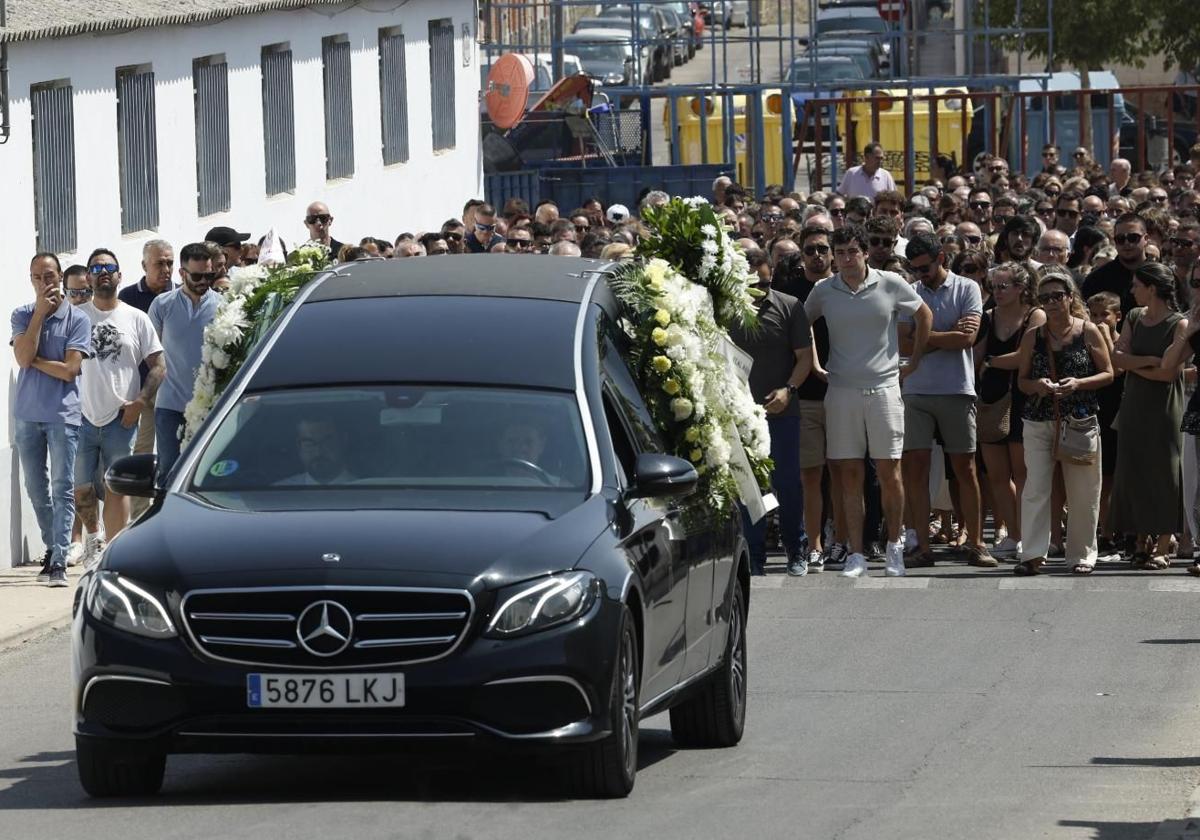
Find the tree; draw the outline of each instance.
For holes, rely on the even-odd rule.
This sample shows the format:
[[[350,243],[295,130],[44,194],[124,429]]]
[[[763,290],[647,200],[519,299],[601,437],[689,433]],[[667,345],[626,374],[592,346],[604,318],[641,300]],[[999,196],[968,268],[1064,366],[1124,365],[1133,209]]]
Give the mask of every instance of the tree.
[[[1200,70],[1200,5],[1193,0],[1149,0],[1148,4],[1156,19],[1149,35],[1149,41],[1154,50],[1164,55],[1164,70],[1176,64],[1184,72],[1196,76]]]
[[[1089,72],[1115,64],[1141,66],[1153,50],[1151,27],[1161,18],[1152,4],[1175,3],[1182,7],[1197,0],[1053,0],[1053,41],[1051,45],[1047,31],[1051,0],[991,0],[989,10],[991,26],[1024,29],[1028,34],[1007,36],[1000,41],[1007,49],[1020,50],[1033,57],[1046,59],[1051,71],[1068,65],[1080,72],[1081,88],[1090,88]],[[1091,148],[1091,121],[1090,98],[1085,96],[1081,122],[1081,137],[1084,146]],[[983,24],[984,3],[976,0],[976,23]],[[1198,13],[1190,9],[1189,15],[1193,17]]]

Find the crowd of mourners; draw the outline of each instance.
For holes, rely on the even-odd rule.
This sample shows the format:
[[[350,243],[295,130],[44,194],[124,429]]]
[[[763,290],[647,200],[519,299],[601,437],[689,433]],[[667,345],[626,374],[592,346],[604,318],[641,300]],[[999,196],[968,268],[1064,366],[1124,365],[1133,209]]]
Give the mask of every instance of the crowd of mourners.
[[[907,195],[897,190],[878,143],[870,143],[836,188],[807,194],[769,187],[756,196],[724,176],[713,182],[711,201],[745,254],[759,292],[757,328],[734,331],[733,340],[752,357],[750,389],[768,411],[778,512],[771,518],[791,576],[833,568],[857,578],[879,559],[887,576],[950,559],[992,569],[1007,560],[1016,574],[1037,575],[1049,558],[1062,558],[1075,574],[1091,574],[1099,558],[1127,560],[1137,569],[1167,569],[1176,557],[1200,576],[1196,502],[1200,413],[1194,356],[1200,349],[1200,194],[1195,187],[1200,145],[1189,163],[1136,175],[1122,158],[1103,168],[1081,147],[1066,161],[1048,144],[1037,176],[1013,173],[1005,159],[981,153],[970,171],[944,170]],[[178,251],[165,239],[146,242],[140,266],[127,277],[112,250],[97,247],[83,264],[63,267],[55,254],[38,253],[29,266],[35,301],[12,312],[12,344],[19,370],[13,409],[15,438],[28,495],[46,547],[39,580],[67,587],[67,565],[97,563],[106,542],[144,509],[144,500],[122,497],[103,487],[103,471],[124,454],[157,452],[161,477],[178,459],[183,414],[202,355],[203,335],[233,274],[260,260],[260,248],[287,248],[280,240],[218,227]],[[303,220],[309,236],[340,262],[477,253],[629,259],[647,229],[644,210],[671,200],[662,190],[646,189],[631,209],[592,198],[573,208],[512,198],[499,208],[475,199],[435,230],[342,243],[333,236],[334,216],[323,202],[311,203]],[[769,522],[746,520],[753,572],[766,573]]]

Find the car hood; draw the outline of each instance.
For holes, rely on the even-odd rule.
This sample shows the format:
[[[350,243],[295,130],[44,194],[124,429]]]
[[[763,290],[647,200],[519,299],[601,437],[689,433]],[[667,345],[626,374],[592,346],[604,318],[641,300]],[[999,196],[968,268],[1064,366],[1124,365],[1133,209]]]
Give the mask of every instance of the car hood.
[[[611,504],[601,495],[595,495],[555,519],[541,512],[492,511],[352,510],[241,512],[213,508],[187,496],[169,495],[157,509],[112,541],[104,559],[104,567],[168,589],[287,585],[394,585],[495,587],[574,566],[611,520]]]

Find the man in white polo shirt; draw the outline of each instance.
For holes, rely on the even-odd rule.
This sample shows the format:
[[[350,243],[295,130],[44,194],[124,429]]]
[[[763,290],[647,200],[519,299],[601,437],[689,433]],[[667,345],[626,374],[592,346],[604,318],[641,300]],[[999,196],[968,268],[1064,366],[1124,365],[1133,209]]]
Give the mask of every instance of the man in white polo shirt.
[[[890,173],[882,167],[884,156],[882,146],[877,142],[871,142],[864,148],[862,165],[849,168],[846,172],[839,187],[839,192],[848,199],[861,196],[874,201],[876,195],[882,192],[896,190],[895,183]]]
[[[832,233],[831,242],[837,275],[815,286],[804,304],[810,323],[824,316],[829,333],[828,388],[825,399],[827,456],[831,470],[838,472],[851,550],[841,575],[860,578],[867,570],[862,541],[864,460],[869,454],[876,464],[888,534],[886,575],[904,576],[903,541],[904,494],[900,469],[904,438],[904,407],[899,382],[918,368],[932,322],[932,313],[915,290],[898,274],[869,269],[866,262],[867,235],[860,225],[848,225]],[[913,350],[907,365],[900,367],[897,325],[899,316],[911,316],[916,325]]]

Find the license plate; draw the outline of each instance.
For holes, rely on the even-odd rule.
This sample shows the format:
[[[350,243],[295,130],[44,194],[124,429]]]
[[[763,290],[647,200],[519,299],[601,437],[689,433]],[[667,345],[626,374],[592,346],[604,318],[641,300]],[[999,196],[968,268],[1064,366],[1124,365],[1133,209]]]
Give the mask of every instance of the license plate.
[[[253,708],[398,708],[405,706],[405,686],[403,673],[363,673],[330,675],[259,673],[247,674],[247,704]]]

